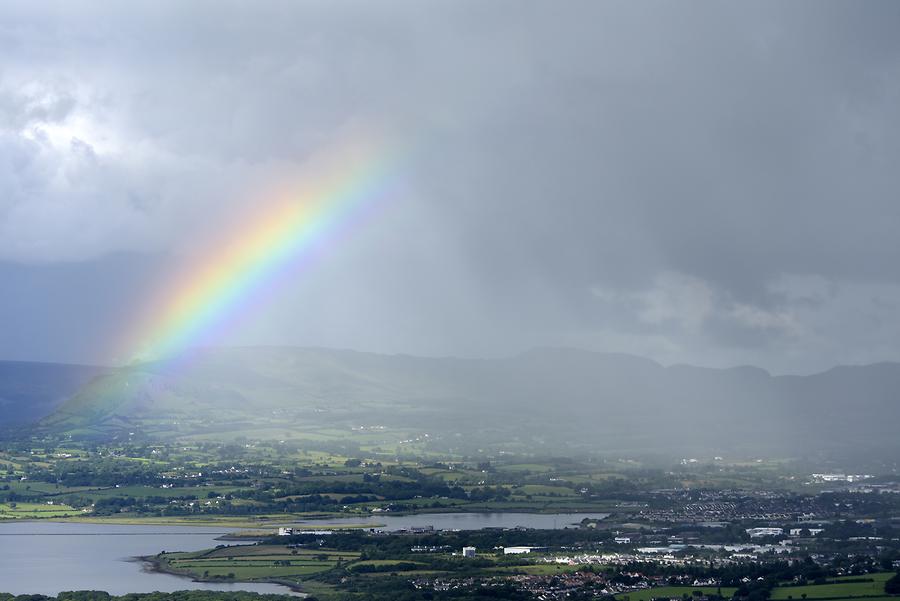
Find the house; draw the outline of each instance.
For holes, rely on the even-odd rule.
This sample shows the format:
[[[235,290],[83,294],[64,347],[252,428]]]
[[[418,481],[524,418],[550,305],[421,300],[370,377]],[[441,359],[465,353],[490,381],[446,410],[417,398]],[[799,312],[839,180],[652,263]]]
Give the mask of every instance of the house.
[[[618,544],[629,544],[632,542],[630,537],[624,536],[618,536],[614,538],[614,542]]]
[[[462,556],[468,558],[474,558],[476,555],[476,548],[474,547],[463,547],[462,550]]]
[[[278,530],[278,536],[291,536],[295,533],[294,532],[293,528],[287,527],[279,527]]]
[[[804,530],[808,531],[810,536],[815,536],[822,532],[825,529],[819,528],[791,528],[789,531],[789,535],[792,537],[798,537],[803,535]]]

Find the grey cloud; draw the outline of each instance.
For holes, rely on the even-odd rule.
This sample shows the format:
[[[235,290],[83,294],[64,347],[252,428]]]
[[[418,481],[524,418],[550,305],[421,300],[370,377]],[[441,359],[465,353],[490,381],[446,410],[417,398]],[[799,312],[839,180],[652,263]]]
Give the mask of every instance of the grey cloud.
[[[375,122],[414,150],[401,164],[408,189],[391,207],[287,291],[232,341],[334,345],[429,354],[505,354],[544,343],[643,353],[668,362],[755,363],[777,370],[813,370],[838,362],[899,358],[900,348],[889,340],[900,324],[890,309],[898,303],[900,111],[900,10],[895,3],[679,4],[468,2],[310,3],[268,2],[255,4],[197,3],[85,4],[5,7],[0,35],[4,64],[0,74],[0,258],[17,262],[97,261],[120,251],[160,260],[177,255],[209,213],[224,212],[274,169],[300,165],[351,122]],[[318,316],[313,322],[298,319],[299,307]]]

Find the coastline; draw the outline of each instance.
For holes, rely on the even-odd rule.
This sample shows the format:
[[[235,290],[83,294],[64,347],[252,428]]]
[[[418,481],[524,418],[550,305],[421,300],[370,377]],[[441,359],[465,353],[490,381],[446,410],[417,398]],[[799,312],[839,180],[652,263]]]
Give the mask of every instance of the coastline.
[[[278,585],[290,590],[284,594],[303,598],[309,595],[296,582],[287,580],[265,578],[256,580],[244,580],[233,578],[217,578],[213,577],[205,578],[188,571],[175,569],[166,561],[157,555],[133,556],[130,560],[134,562],[139,562],[143,564],[142,568],[147,572],[154,573],[166,574],[183,578],[192,582],[205,583],[231,583],[235,584],[246,583],[251,584],[256,583]]]

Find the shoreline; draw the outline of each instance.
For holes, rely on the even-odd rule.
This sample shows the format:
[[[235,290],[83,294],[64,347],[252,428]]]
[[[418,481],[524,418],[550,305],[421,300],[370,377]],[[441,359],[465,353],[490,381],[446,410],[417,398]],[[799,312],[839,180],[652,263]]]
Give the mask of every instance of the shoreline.
[[[295,582],[277,579],[246,580],[221,578],[204,578],[189,572],[175,569],[157,555],[149,556],[133,556],[130,561],[142,563],[145,571],[152,573],[167,574],[199,583],[248,584],[270,584],[284,587],[289,589],[288,595],[295,596],[302,598],[306,597],[310,594],[305,592],[300,585]]]
[[[305,529],[353,530],[385,529],[391,519],[418,516],[465,515],[503,515],[518,514],[540,516],[554,516],[595,514],[607,519],[616,514],[612,511],[575,511],[568,509],[561,511],[513,511],[493,510],[401,512],[381,513],[376,515],[366,514],[325,514],[321,513],[268,516],[261,519],[248,519],[237,516],[222,515],[217,518],[200,517],[194,518],[179,516],[172,517],[146,516],[139,517],[111,516],[96,517],[76,516],[69,518],[22,518],[0,519],[0,525],[16,523],[49,523],[146,527],[150,526],[211,529],[221,531],[220,540],[257,540],[275,534],[280,527],[289,527]],[[208,532],[202,534],[218,534]],[[375,519],[379,521],[366,522]]]

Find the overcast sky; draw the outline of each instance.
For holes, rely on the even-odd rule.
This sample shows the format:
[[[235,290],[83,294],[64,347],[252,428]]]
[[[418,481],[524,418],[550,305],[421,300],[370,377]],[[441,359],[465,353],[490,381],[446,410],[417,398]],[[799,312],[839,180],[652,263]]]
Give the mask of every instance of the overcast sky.
[[[0,358],[92,362],[111,361],[104,349],[178,263],[200,228],[252,199],[252,190],[276,170],[301,166],[342,131],[357,124],[377,124],[386,143],[412,148],[394,167],[403,182],[385,208],[332,243],[311,265],[295,271],[274,300],[221,336],[221,344],[293,344],[430,355],[499,356],[547,345],[633,353],[670,363],[722,366],[753,363],[776,372],[810,373],[837,364],[900,360],[900,3],[398,2],[198,2],[4,4],[0,11]]]

